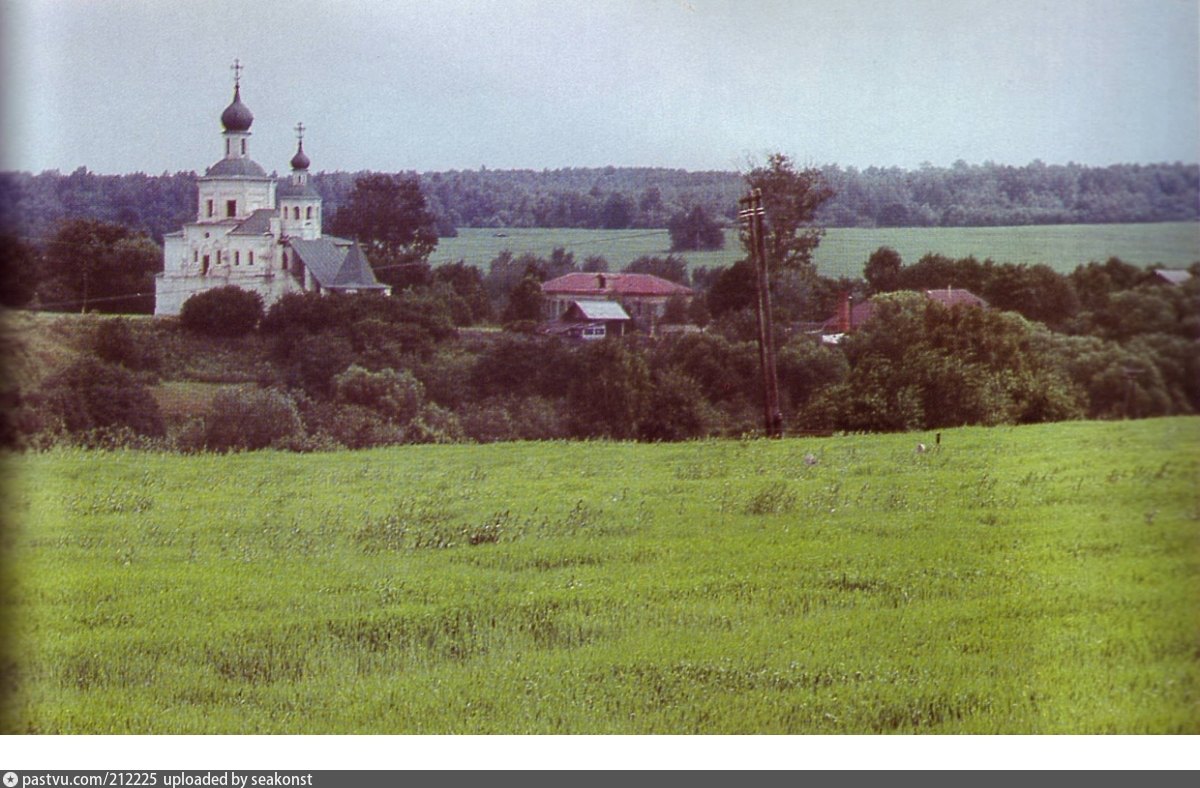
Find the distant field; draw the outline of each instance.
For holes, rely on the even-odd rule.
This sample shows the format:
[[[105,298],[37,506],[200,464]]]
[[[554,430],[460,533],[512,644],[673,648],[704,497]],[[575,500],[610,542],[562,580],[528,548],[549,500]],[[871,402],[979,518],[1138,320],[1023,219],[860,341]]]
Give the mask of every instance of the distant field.
[[[1185,267],[1200,259],[1200,223],[1033,226],[990,228],[886,228],[881,229],[829,228],[816,256],[819,271],[826,276],[860,276],[868,255],[881,246],[892,246],[910,264],[931,251],[956,258],[971,256],[1015,263],[1044,263],[1064,273],[1090,261],[1102,262],[1112,256],[1137,265],[1161,264],[1170,267]],[[558,245],[574,253],[580,262],[589,255],[604,256],[615,270],[642,255],[666,255],[670,245],[667,230],[483,229],[463,228],[457,238],[441,239],[432,259],[437,263],[463,260],[485,268],[496,255],[507,248],[518,255],[527,251],[546,257]],[[736,231],[728,230],[725,250],[684,255],[692,267],[731,265],[742,256]]]
[[[915,434],[647,445],[607,442],[408,447],[362,452],[177,456],[64,450],[12,457],[5,462],[7,509],[16,521],[4,599],[14,607],[9,635],[19,664],[14,730],[28,733],[1200,733],[1200,663],[1196,651],[1200,581],[1199,418],[943,431],[940,448],[918,455]]]

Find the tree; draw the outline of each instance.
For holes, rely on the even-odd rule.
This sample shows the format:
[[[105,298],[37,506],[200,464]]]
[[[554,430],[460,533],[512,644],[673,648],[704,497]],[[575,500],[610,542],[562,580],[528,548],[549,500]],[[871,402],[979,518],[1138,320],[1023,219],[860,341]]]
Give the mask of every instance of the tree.
[[[62,223],[47,247],[43,259],[43,273],[39,291],[40,300],[47,308],[85,312],[91,310],[113,313],[151,313],[154,305],[154,274],[162,268],[161,249],[149,239],[122,226],[89,219],[72,219]]]
[[[461,261],[440,265],[433,269],[432,276],[434,283],[446,283],[466,305],[469,311],[469,323],[472,324],[492,319],[491,303],[484,288],[484,279],[480,269]]]
[[[37,258],[33,250],[13,235],[3,234],[0,238],[0,305],[13,308],[23,307],[32,300],[37,286]]]
[[[380,281],[395,286],[404,282],[400,272],[407,266],[415,264],[423,265],[437,244],[436,218],[428,211],[417,176],[394,175],[373,173],[358,177],[345,205],[338,209],[330,226],[335,234],[347,235],[364,244],[368,257]]]
[[[724,247],[724,232],[718,223],[713,219],[702,205],[696,205],[690,211],[678,213],[672,216],[668,223],[668,229],[671,240],[671,251],[717,250]]]
[[[622,271],[628,273],[640,273],[653,275],[685,286],[689,285],[689,278],[686,259],[672,254],[664,258],[653,256],[642,256],[631,262]]]
[[[515,325],[531,323],[536,323],[542,319],[543,307],[543,296],[539,280],[534,275],[526,275],[509,295],[508,302],[502,317],[504,325]]]
[[[871,294],[891,292],[900,288],[900,276],[903,263],[900,254],[890,247],[879,247],[869,258],[864,269],[864,276],[868,283]]]
[[[600,211],[600,224],[605,229],[624,229],[631,226],[636,215],[637,207],[631,199],[620,193],[614,192],[608,197]]]
[[[823,235],[823,228],[813,225],[818,209],[834,195],[821,171],[813,168],[798,170],[785,154],[776,153],[769,156],[766,165],[753,168],[745,177],[750,189],[761,189],[765,214],[765,246],[768,270],[773,273],[781,270],[794,269],[815,274],[812,255]],[[743,242],[749,251],[749,237],[743,232]]]

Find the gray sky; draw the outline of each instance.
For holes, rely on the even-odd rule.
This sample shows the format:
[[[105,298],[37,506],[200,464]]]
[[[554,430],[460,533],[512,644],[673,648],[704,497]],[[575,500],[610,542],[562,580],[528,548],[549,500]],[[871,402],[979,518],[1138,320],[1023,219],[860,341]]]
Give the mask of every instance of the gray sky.
[[[0,0],[5,88],[3,169],[70,171],[82,165],[101,173],[203,170],[222,154],[218,117],[232,96],[231,62],[244,62],[243,99],[255,114],[251,155],[268,170],[285,171],[295,143],[292,127],[302,119],[314,170],[418,170],[644,166],[731,170],[778,149],[805,164],[918,167],[922,162],[1085,163],[1200,161],[1200,0],[580,0],[576,2],[425,0],[254,0]]]

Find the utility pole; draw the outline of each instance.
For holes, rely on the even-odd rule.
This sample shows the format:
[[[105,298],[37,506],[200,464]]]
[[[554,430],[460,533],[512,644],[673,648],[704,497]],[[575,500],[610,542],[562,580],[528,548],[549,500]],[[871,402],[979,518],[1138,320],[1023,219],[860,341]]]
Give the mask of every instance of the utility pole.
[[[779,400],[775,353],[763,225],[764,212],[761,189],[756,188],[738,202],[742,207],[738,218],[747,221],[750,239],[751,252],[756,272],[758,339],[763,380],[764,404],[764,429],[767,436],[773,438],[783,437],[783,420],[779,405]]]

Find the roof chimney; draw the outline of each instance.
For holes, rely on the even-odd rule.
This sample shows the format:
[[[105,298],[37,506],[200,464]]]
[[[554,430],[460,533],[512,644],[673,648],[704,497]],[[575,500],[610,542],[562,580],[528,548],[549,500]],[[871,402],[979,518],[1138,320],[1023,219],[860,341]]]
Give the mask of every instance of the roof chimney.
[[[849,333],[851,326],[851,312],[850,293],[847,291],[842,291],[839,295],[837,314],[837,333]]]

